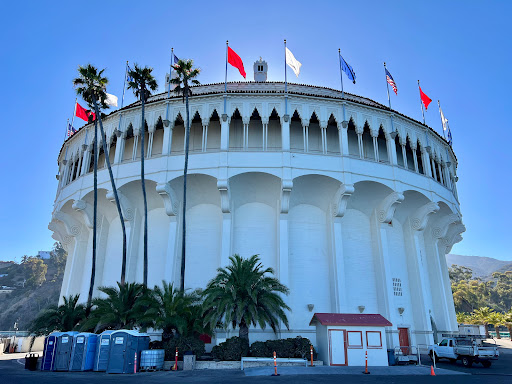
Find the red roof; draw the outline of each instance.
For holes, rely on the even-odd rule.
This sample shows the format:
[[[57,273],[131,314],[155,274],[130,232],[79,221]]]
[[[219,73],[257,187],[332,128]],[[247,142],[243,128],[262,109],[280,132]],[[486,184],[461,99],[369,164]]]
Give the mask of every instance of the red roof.
[[[313,325],[317,322],[325,326],[383,326],[381,327],[392,326],[392,324],[380,314],[361,314],[327,313],[315,313],[309,325]]]

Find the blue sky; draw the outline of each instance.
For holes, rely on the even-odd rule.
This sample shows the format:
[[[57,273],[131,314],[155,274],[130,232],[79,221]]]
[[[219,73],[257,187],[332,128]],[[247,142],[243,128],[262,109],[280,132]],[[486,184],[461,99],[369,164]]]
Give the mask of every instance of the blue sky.
[[[252,79],[252,63],[261,56],[269,63],[269,80],[283,80],[283,38],[287,39],[289,48],[303,65],[298,82],[335,88],[339,87],[338,47],[357,73],[357,85],[345,82],[346,91],[388,103],[382,64],[384,60],[398,85],[398,96],[392,96],[393,108],[416,119],[421,120],[417,81],[421,80],[422,88],[434,101],[426,114],[426,123],[440,132],[440,120],[436,103],[438,98],[450,123],[458,165],[458,190],[465,226],[464,240],[453,248],[452,253],[486,256],[512,261],[508,238],[512,204],[510,200],[512,155],[509,138],[510,122],[511,59],[509,17],[512,12],[512,3],[508,1],[386,1],[351,2],[345,1],[293,1],[210,2],[122,1],[53,2],[51,6],[37,1],[3,4],[0,61],[2,88],[0,95],[3,146],[0,156],[1,187],[0,192],[0,260],[13,260],[51,248],[53,241],[48,228],[56,191],[57,155],[64,137],[66,120],[72,116],[75,94],[72,83],[78,65],[90,63],[105,69],[110,81],[108,92],[121,96],[125,60],[153,67],[155,76],[161,85],[169,65],[171,46],[180,58],[193,58],[202,71],[199,81],[206,83],[224,81],[225,39],[244,61],[248,79]],[[228,70],[228,80],[243,80],[233,67]],[[124,103],[135,101],[130,93]],[[289,81],[295,81],[290,70]]]

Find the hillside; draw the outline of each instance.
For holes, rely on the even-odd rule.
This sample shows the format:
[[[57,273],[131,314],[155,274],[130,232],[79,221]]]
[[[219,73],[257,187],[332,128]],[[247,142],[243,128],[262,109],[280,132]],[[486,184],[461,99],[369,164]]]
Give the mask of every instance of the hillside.
[[[31,322],[42,309],[58,303],[66,258],[64,250],[57,246],[52,252],[52,257],[46,261],[33,257],[26,258],[19,264],[8,262],[4,269],[0,265],[0,286],[6,286],[12,288],[14,292],[0,295],[0,330],[12,330],[16,321],[20,330],[26,330]]]
[[[490,257],[470,256],[447,254],[446,259],[448,267],[454,264],[470,268],[473,272],[473,277],[478,277],[485,279],[496,271],[504,272],[508,270],[512,270],[512,261],[508,261],[498,260]]]

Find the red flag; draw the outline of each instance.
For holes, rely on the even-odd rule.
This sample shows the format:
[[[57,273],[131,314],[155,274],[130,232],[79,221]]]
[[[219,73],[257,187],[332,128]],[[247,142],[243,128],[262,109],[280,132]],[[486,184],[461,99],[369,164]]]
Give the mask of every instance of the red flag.
[[[426,110],[428,109],[428,105],[430,104],[432,100],[421,90],[421,87],[419,87],[421,101],[422,101],[425,107],[425,111]]]
[[[77,102],[76,105],[76,111],[75,115],[83,120],[87,122],[89,121],[88,119],[91,114],[92,116],[94,121],[96,117],[94,112],[90,111],[89,111],[84,108]]]
[[[228,49],[228,63],[230,64],[239,70],[240,74],[244,77],[244,80],[246,77],[246,73],[244,69],[243,63],[241,59],[235,51],[233,51],[229,46]]]

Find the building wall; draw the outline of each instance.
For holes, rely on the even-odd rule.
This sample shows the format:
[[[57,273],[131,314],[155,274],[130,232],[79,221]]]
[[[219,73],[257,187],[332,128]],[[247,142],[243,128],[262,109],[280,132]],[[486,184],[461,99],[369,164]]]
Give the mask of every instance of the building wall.
[[[455,331],[456,324],[444,257],[463,231],[454,181],[456,160],[440,138],[428,131],[430,149],[426,149],[424,126],[397,115],[392,128],[387,113],[352,102],[347,104],[346,117],[356,129],[344,127],[341,109],[337,100],[290,96],[289,110],[294,112],[291,121],[283,118],[284,104],[280,96],[259,94],[243,97],[229,96],[226,122],[221,117],[223,97],[199,95],[191,99],[191,116],[200,116],[192,125],[187,198],[187,256],[185,282],[187,288],[204,288],[218,267],[227,265],[230,254],[238,253],[244,257],[259,254],[264,266],[273,268],[276,275],[292,291],[286,300],[292,309],[289,330],[281,329],[280,337],[304,335],[316,342],[316,330],[308,325],[313,313],[307,304],[314,304],[314,312],[379,313],[394,323],[387,331],[387,342],[393,347],[398,341],[397,326],[409,327],[413,344],[432,341],[431,317],[439,331]],[[185,116],[182,103],[171,102],[169,126],[161,124],[166,109],[159,103],[147,104],[146,162],[146,188],[148,196],[148,249],[150,286],[165,280],[178,285],[180,280],[184,129],[180,116]],[[92,243],[92,176],[89,170],[92,147],[84,144],[85,137],[82,130],[66,142],[74,164],[83,163],[76,177],[62,153],[59,158],[60,178],[52,221],[49,227],[68,250],[69,255],[61,294],[66,295],[80,293],[82,302],[86,300],[90,279]],[[134,144],[140,152],[139,132],[140,111],[135,108],[124,112],[120,135],[110,149],[114,152],[113,170],[126,221],[127,235],[127,280],[141,282],[143,274],[143,222],[139,160],[132,161]],[[113,285],[120,277],[122,250],[120,225],[107,171],[98,172],[99,193],[98,266],[96,286]],[[404,150],[407,157],[412,149],[403,142],[403,137],[412,137],[426,170],[422,174],[413,163],[406,168],[397,160]],[[117,112],[104,120],[109,143],[120,120]],[[251,340],[273,338],[271,331],[251,330]],[[437,182],[431,168],[434,161],[442,164],[443,180]],[[402,296],[394,293],[399,279]],[[250,118],[256,108],[261,118]],[[385,138],[375,139],[382,130]],[[395,141],[393,128],[399,132]]]

